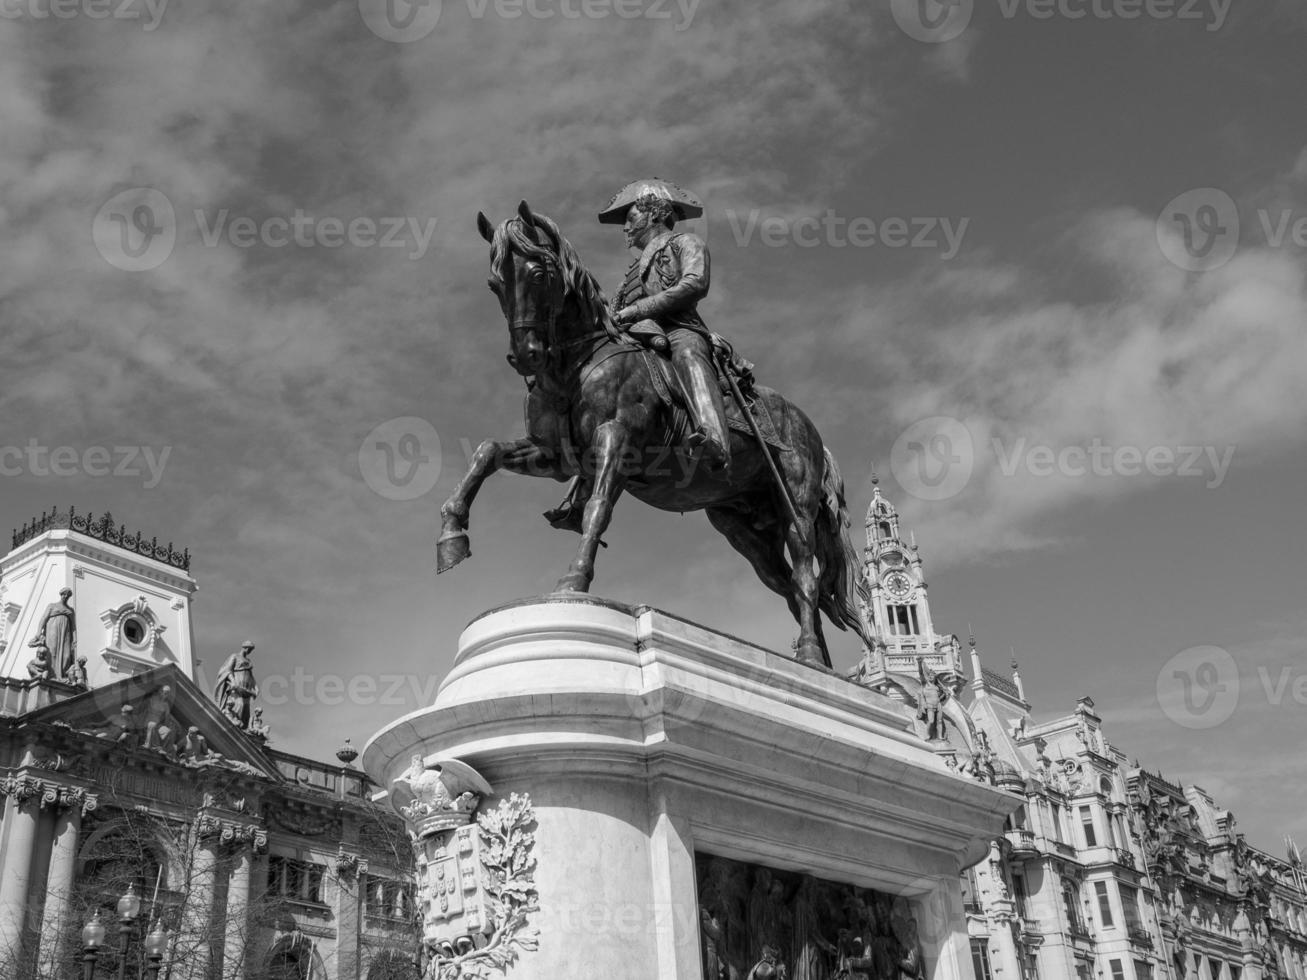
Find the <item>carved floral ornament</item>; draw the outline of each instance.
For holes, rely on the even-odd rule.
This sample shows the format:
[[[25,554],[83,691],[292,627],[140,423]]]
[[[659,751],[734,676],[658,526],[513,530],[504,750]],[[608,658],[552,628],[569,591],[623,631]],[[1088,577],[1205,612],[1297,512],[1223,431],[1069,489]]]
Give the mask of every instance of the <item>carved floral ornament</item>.
[[[529,796],[513,794],[485,812],[478,812],[483,799],[493,793],[489,784],[469,766],[457,760],[439,760],[429,765],[415,755],[408,770],[393,782],[392,802],[406,821],[415,843],[419,904],[424,910],[423,935],[430,957],[425,980],[487,980],[513,963],[521,953],[538,948],[538,930],[530,925],[530,915],[539,909],[534,877],[535,814]]]
[[[33,800],[39,800],[40,809],[47,808],[77,810],[84,816],[98,807],[98,797],[81,787],[73,786],[25,775],[11,775],[0,781],[0,797],[11,797],[19,807]]]

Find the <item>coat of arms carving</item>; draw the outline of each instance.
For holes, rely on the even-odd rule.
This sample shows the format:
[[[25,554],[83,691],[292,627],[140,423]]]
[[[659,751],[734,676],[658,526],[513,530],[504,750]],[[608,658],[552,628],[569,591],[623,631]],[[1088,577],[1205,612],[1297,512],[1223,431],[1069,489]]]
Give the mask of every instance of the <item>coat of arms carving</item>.
[[[414,839],[424,944],[430,957],[426,973],[427,980],[485,980],[514,961],[520,953],[537,948],[539,931],[529,925],[529,915],[538,909],[534,877],[534,812],[529,796],[513,794],[492,809],[480,811],[482,800],[493,792],[490,785],[469,766],[456,760],[441,760],[429,766],[417,755],[408,770],[394,782],[393,798]]]

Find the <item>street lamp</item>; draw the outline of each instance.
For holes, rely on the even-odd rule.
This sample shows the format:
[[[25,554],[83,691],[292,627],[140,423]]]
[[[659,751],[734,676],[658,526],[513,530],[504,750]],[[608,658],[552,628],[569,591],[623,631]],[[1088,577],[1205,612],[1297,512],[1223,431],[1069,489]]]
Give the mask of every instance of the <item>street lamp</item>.
[[[83,950],[83,980],[91,980],[97,958],[100,950],[103,945],[106,933],[105,927],[100,920],[100,914],[97,908],[93,917],[84,927],[81,934]]]
[[[140,899],[135,892],[134,883],[130,883],[127,891],[117,903],[117,912],[119,917],[120,951],[119,969],[118,974],[120,980],[126,980],[126,965],[128,949],[128,942],[132,927],[140,909]]]
[[[147,968],[151,980],[157,980],[158,975],[168,942],[168,933],[158,921],[154,928],[146,937],[144,942],[147,958]]]

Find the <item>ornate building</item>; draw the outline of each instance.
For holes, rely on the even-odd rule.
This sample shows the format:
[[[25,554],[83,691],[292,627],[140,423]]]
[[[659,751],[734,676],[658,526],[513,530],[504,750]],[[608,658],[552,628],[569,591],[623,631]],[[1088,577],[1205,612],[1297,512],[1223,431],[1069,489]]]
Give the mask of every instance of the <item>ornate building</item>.
[[[111,518],[54,511],[18,530],[0,566],[0,974],[6,980],[58,980],[84,976],[83,926],[98,915],[106,934],[94,960],[94,977],[117,977],[123,956],[130,977],[154,974],[173,980],[393,980],[417,976],[412,959],[416,944],[409,837],[391,808],[371,801],[377,789],[353,763],[358,754],[346,744],[331,764],[272,749],[255,699],[253,643],[226,660],[216,694],[196,685],[190,602],[196,591],[188,553],[126,531]]]
[[[876,486],[867,519],[866,570],[877,642],[851,677],[916,706],[923,734],[954,764],[1025,799],[1003,837],[994,841],[987,858],[963,874],[962,888],[976,980],[1303,980],[1307,977],[1307,897],[1301,855],[1290,841],[1286,859],[1253,848],[1236,829],[1235,817],[1197,786],[1180,787],[1145,769],[1106,739],[1093,699],[1082,697],[1071,714],[1036,724],[1014,659],[1010,678],[984,668],[973,635],[970,645],[970,683],[965,683],[957,639],[935,633],[918,548],[900,537],[898,514]]]

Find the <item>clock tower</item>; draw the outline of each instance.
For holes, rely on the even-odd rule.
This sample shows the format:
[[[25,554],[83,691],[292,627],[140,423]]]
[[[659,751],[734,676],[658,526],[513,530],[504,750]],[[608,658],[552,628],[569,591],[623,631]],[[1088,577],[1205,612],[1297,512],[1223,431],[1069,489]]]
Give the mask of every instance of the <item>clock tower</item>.
[[[867,650],[855,676],[859,681],[877,686],[894,687],[888,675],[903,675],[916,680],[920,661],[931,673],[944,675],[948,682],[962,677],[961,647],[955,635],[937,635],[931,614],[922,560],[913,536],[906,542],[902,537],[897,509],[882,494],[878,478],[873,477],[873,498],[867,513],[863,572],[870,595],[864,611],[874,627],[876,649]]]

